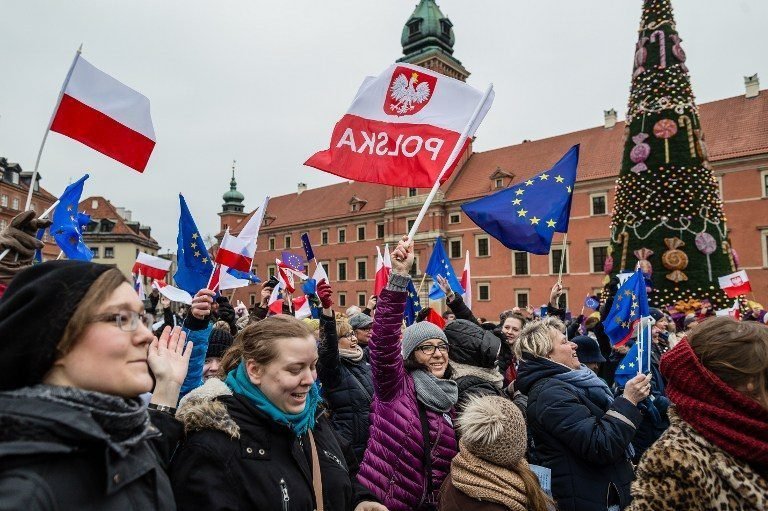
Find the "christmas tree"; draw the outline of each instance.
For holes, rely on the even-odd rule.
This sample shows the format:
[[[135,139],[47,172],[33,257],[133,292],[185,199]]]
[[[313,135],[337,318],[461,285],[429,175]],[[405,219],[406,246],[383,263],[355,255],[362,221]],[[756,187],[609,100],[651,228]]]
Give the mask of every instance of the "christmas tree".
[[[645,0],[636,48],[625,132],[625,145],[612,216],[610,249],[605,271],[610,275],[633,270],[639,265],[652,289],[648,297],[653,306],[678,306],[678,311],[695,308],[694,303],[708,298],[714,308],[725,308],[729,303],[718,285],[718,277],[735,271],[721,198],[707,156],[707,150],[691,85],[681,38],[677,32],[670,0]]]

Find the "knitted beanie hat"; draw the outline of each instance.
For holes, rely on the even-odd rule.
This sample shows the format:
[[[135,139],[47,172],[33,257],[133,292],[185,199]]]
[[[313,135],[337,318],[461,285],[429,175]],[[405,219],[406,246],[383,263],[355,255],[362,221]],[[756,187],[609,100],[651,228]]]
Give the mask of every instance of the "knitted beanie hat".
[[[402,348],[402,356],[406,360],[418,345],[427,340],[434,339],[440,339],[447,344],[448,340],[443,330],[431,323],[425,321],[412,324],[403,331]]]
[[[526,423],[520,410],[511,400],[498,396],[486,396],[484,397],[470,397],[464,410],[458,419],[458,426],[461,433],[461,444],[472,454],[482,459],[499,466],[514,470],[525,456],[527,441]]]
[[[40,383],[45,375],[52,368],[57,356],[57,345],[61,340],[71,317],[98,277],[111,268],[110,266],[80,261],[59,260],[47,262],[32,266],[17,274],[9,285],[0,302],[0,390],[11,390]]]
[[[206,358],[215,357],[220,359],[233,343],[234,339],[232,335],[228,331],[214,327],[209,335],[208,346],[206,354]]]

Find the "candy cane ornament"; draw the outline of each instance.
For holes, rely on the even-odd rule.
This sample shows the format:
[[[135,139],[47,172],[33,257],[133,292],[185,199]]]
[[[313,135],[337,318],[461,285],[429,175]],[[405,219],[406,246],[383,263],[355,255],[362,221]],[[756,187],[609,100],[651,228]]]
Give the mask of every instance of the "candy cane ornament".
[[[657,30],[651,34],[650,41],[652,43],[658,42],[659,48],[660,68],[664,69],[667,67],[666,62],[666,38],[665,33],[661,30]]]
[[[686,128],[687,135],[689,144],[689,149],[691,157],[694,158],[697,156],[693,126],[692,121],[690,117],[686,115],[681,115],[678,120],[679,125]]]

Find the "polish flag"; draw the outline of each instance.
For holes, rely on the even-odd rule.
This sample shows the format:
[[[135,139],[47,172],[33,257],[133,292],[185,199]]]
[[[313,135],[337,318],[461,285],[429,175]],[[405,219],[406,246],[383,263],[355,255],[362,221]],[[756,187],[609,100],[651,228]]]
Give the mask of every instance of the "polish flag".
[[[735,300],[733,306],[729,308],[725,309],[721,309],[716,311],[716,316],[729,316],[739,320],[741,316],[740,311],[738,300]]]
[[[150,102],[148,98],[101,71],[85,60],[78,52],[66,80],[49,129],[74,139],[93,149],[114,159],[139,172],[144,171],[156,142],[150,111]]]
[[[293,299],[294,316],[298,319],[302,319],[306,318],[311,317],[311,310],[310,303],[307,296],[305,295]]]
[[[173,286],[169,285],[163,280],[153,280],[152,287],[156,289],[164,296],[170,300],[173,301],[191,305],[192,301],[192,297],[188,292]]]
[[[215,265],[207,288],[215,290],[222,279],[221,272],[226,272],[227,268],[232,268],[241,272],[250,273],[253,259],[257,248],[258,234],[263,221],[270,197],[266,196],[262,205],[241,230],[237,237],[229,235],[229,229],[225,232],[214,259]]]
[[[465,256],[465,263],[463,271],[460,282],[462,287],[466,292],[462,295],[463,300],[467,307],[471,309],[472,303],[472,291],[471,284],[470,265],[469,252],[467,249]]]
[[[275,259],[278,272],[278,281],[281,283],[283,288],[289,293],[293,293],[295,290],[295,285],[294,276],[298,276],[301,280],[308,280],[309,277],[305,274],[291,267],[284,263],[279,259]]]
[[[280,297],[280,291],[282,287],[282,283],[278,281],[278,284],[274,287],[269,299],[268,304],[268,309],[270,313],[275,314],[281,314],[283,301]]]
[[[386,287],[388,281],[391,268],[391,261],[388,267],[386,261],[381,252],[379,246],[376,246],[377,255],[375,276],[374,283],[374,295],[378,296],[382,290]],[[389,256],[388,251],[386,256]]]
[[[431,188],[447,163],[451,164],[441,178],[441,183],[448,179],[488,110],[493,102],[493,91],[486,95],[463,82],[412,64],[398,63],[389,67],[377,77],[367,77],[358,91],[350,107],[334,128],[329,148],[310,157],[304,164],[348,179],[397,186]],[[459,152],[453,151],[465,131],[467,135]]]
[[[143,277],[140,273],[136,275],[134,282],[134,288],[140,300],[143,301],[146,299],[146,295],[143,283]]]
[[[169,271],[172,264],[172,261],[141,252],[139,253],[132,269],[132,274],[143,274],[143,275],[153,279],[164,279]]]
[[[748,276],[744,270],[739,271],[719,278],[719,284],[728,297],[734,298],[752,291]]]

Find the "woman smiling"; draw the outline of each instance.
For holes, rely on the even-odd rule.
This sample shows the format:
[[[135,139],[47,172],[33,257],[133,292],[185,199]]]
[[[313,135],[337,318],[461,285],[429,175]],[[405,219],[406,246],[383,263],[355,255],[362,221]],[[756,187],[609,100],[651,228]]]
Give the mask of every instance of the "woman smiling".
[[[179,509],[229,510],[234,509],[289,510],[379,511],[384,509],[355,480],[357,462],[349,450],[342,449],[328,420],[318,409],[320,398],[316,382],[318,355],[316,341],[305,324],[291,316],[277,315],[246,326],[221,361],[221,374],[225,381],[213,377],[182,400],[177,416],[184,422],[187,437],[174,458],[171,477]]]

